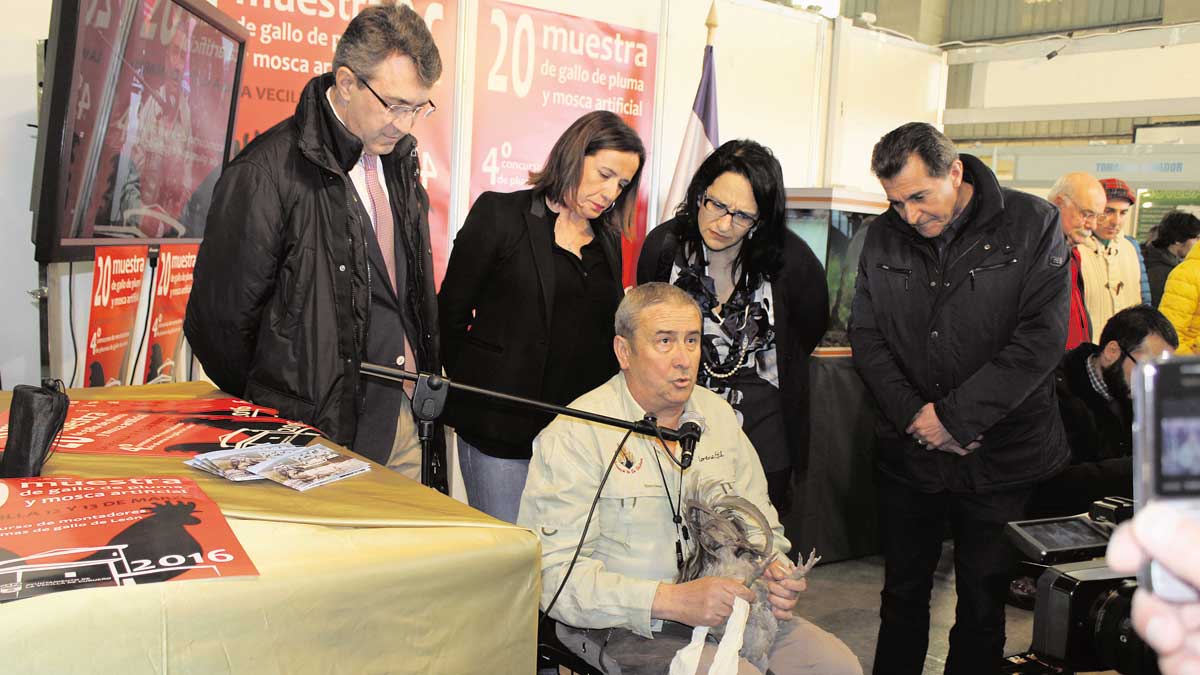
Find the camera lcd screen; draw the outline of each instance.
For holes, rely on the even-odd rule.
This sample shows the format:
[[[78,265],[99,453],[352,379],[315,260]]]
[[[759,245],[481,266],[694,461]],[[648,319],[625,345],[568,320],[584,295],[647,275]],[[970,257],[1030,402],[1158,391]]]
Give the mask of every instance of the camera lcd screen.
[[[1162,401],[1162,413],[1159,431],[1160,452],[1159,457],[1159,492],[1164,495],[1191,495],[1200,494],[1200,398],[1179,399],[1169,398]]]
[[[1021,528],[1030,537],[1040,544],[1045,550],[1050,551],[1082,547],[1103,546],[1107,544],[1107,538],[1078,517],[1044,522],[1026,523],[1021,524]]]

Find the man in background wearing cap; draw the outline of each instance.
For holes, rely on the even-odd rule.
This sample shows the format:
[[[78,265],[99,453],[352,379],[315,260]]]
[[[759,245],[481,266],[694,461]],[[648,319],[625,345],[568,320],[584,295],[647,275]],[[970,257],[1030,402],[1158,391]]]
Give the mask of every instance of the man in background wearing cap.
[[[1150,290],[1140,249],[1136,241],[1123,233],[1125,222],[1135,200],[1132,192],[1124,181],[1114,178],[1107,178],[1100,181],[1106,195],[1106,206],[1097,219],[1094,236],[1080,247],[1084,300],[1091,323],[1093,336],[1098,336],[1109,319],[1122,309],[1150,302]]]

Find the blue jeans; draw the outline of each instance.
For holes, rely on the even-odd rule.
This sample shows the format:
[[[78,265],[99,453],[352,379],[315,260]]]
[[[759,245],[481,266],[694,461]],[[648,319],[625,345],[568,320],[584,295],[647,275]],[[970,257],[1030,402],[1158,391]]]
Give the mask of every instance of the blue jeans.
[[[458,435],[457,443],[460,468],[470,506],[507,523],[516,523],[521,497],[525,485],[529,464],[529,459],[509,459],[493,457],[473,446],[462,437]]]

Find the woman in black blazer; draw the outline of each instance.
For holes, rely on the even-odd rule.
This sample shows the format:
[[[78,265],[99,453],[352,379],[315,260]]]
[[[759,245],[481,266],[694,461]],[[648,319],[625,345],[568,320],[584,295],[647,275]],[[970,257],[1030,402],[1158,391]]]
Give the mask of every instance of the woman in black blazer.
[[[511,193],[486,192],[477,199],[457,235],[438,298],[444,364],[447,374],[457,382],[564,405],[606,381],[619,371],[612,347],[614,314],[622,296],[620,231],[632,222],[645,151],[639,136],[618,116],[609,112],[592,112],[576,120],[555,143],[542,170],[530,174],[532,189]],[[531,441],[553,418],[453,390],[443,416],[458,434],[459,460],[470,505],[504,521],[515,522],[531,453]]]
[[[809,418],[807,359],[827,328],[829,312],[828,290],[823,266],[805,242],[785,227],[785,192],[781,167],[769,149],[753,141],[737,140],[725,143],[701,163],[675,216],[649,233],[639,255],[637,282],[666,281],[685,289],[701,307],[704,323],[699,384],[723,396],[732,406],[759,455],[767,477],[769,497],[782,516],[791,509],[791,474],[807,467]]]

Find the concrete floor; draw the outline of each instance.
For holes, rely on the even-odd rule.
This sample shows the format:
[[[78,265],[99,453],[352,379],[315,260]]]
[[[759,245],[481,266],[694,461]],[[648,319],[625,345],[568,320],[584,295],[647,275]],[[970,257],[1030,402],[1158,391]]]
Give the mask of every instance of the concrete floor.
[[[871,672],[879,622],[878,613],[884,570],[882,556],[869,557],[819,566],[809,574],[809,589],[801,598],[798,613],[841,638],[860,659],[865,673]],[[925,668],[927,674],[941,674],[948,651],[948,634],[954,622],[955,594],[951,543],[946,543],[936,574],[931,604],[931,630]],[[1033,612],[1007,607],[1005,655],[1027,651],[1031,641]]]

